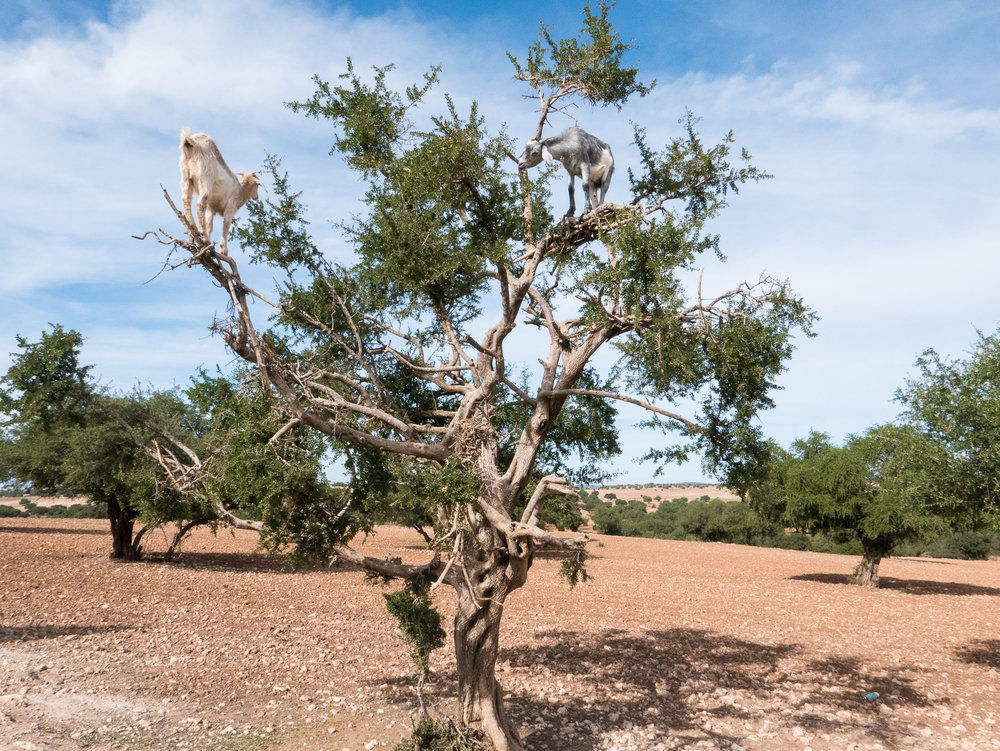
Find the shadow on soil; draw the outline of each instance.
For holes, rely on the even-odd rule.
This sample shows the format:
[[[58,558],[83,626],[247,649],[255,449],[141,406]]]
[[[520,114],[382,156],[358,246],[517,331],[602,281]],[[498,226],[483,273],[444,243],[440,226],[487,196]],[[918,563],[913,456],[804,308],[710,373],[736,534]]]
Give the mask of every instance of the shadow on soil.
[[[144,556],[143,562],[153,564],[186,569],[207,570],[225,572],[249,572],[292,573],[286,565],[286,556],[280,554],[256,553],[213,553],[181,552],[171,559],[165,559],[161,553],[151,552]]]
[[[8,526],[0,523],[0,533],[52,534],[71,535],[98,535],[111,537],[108,529],[90,529],[46,527]]]
[[[879,589],[896,590],[917,595],[941,595],[964,596],[982,595],[989,596],[1000,596],[1000,588],[980,586],[967,584],[922,580],[906,580],[889,577],[880,577]],[[788,578],[795,580],[851,586],[846,575],[820,573],[793,576]]]
[[[959,647],[956,651],[957,658],[963,662],[992,668],[1000,670],[1000,638],[991,640],[977,640],[970,643],[970,645]]]
[[[854,742],[881,743],[888,748],[897,748],[908,735],[905,728],[894,729],[893,715],[881,715],[880,703],[897,710],[930,705],[929,699],[913,687],[906,665],[891,669],[867,665],[862,660],[833,657],[810,661],[801,657],[798,645],[766,645],[702,630],[675,629],[637,633],[614,630],[601,633],[545,632],[532,646],[502,650],[498,662],[498,678],[505,691],[505,704],[532,748],[565,751],[594,751],[604,746],[603,732],[643,734],[651,747],[667,739],[684,747],[708,740],[723,749],[746,743],[746,736],[760,731],[765,720],[770,721],[769,731],[790,737],[792,728],[799,727],[807,734],[837,734]],[[437,676],[432,689],[434,701],[454,700],[456,675],[451,672]],[[396,701],[404,701],[410,680],[392,681]],[[532,689],[525,690],[519,680],[522,675],[532,675]],[[561,681],[572,693],[558,694]],[[537,694],[539,684],[544,687],[545,696]],[[874,692],[878,699],[865,700]]]
[[[0,644],[15,642],[34,641],[38,640],[108,633],[127,630],[125,626],[62,626],[51,625],[47,626],[32,626],[16,627],[0,626]]]

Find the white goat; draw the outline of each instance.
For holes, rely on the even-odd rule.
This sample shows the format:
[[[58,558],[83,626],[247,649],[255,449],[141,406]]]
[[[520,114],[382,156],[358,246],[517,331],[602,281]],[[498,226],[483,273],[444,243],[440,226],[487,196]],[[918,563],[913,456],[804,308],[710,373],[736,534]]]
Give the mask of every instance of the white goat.
[[[239,208],[249,200],[258,200],[258,188],[264,185],[255,173],[241,173],[239,178],[229,169],[213,139],[204,133],[192,135],[188,127],[184,126],[181,131],[180,142],[180,162],[182,200],[185,217],[191,224],[195,224],[191,209],[192,194],[197,193],[198,230],[210,241],[215,214],[223,216],[223,227],[220,248],[222,254],[228,255],[227,240],[232,220]]]
[[[614,159],[609,145],[579,128],[574,126],[553,137],[529,140],[518,162],[519,168],[524,169],[536,166],[543,160],[551,167],[554,159],[562,163],[569,175],[569,209],[566,215],[571,217],[575,212],[574,184],[576,176],[583,180],[585,199],[584,214],[604,202],[614,169]],[[600,201],[597,196],[597,187],[600,187]]]

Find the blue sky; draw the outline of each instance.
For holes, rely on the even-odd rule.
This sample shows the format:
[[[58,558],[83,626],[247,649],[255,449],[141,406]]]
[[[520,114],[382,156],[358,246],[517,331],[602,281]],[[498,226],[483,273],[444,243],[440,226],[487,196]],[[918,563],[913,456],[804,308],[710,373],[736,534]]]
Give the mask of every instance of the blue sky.
[[[896,416],[892,397],[925,347],[960,357],[980,331],[994,332],[1000,318],[995,289],[1000,273],[1000,184],[996,177],[1000,147],[1000,7],[992,2],[933,1],[670,2],[620,2],[611,15],[621,34],[639,45],[631,60],[658,83],[654,93],[617,111],[576,110],[581,125],[613,145],[620,177],[612,183],[609,200],[626,200],[625,168],[637,161],[629,121],[644,125],[654,145],[674,137],[685,108],[700,116],[703,136],[716,139],[730,129],[775,179],[744,189],[717,225],[729,262],[706,264],[706,293],[767,273],[788,280],[821,317],[815,339],[800,340],[773,409],[761,417],[764,431],[784,444],[817,428],[839,439]],[[577,33],[580,10],[565,2],[289,2],[282,0],[127,0],[107,3],[10,0],[0,5],[0,131],[5,137],[4,179],[0,181],[0,290],[5,302],[0,324],[0,367],[6,369],[17,332],[33,340],[52,322],[77,329],[87,338],[83,355],[105,383],[126,389],[139,382],[159,387],[184,384],[197,367],[225,366],[231,358],[206,328],[226,305],[203,275],[187,269],[157,276],[163,255],[158,245],[131,237],[156,228],[179,231],[162,198],[161,186],[178,196],[177,135],[182,124],[213,134],[234,170],[257,169],[267,153],[279,154],[311,212],[314,232],[331,254],[346,260],[351,250],[329,223],[360,209],[357,186],[336,159],[326,155],[331,141],[323,125],[291,114],[282,103],[310,95],[312,74],[333,80],[350,55],[359,69],[395,62],[394,81],[407,85],[432,64],[443,64],[442,83],[422,113],[431,114],[449,91],[462,109],[477,99],[490,127],[505,126],[519,141],[533,130],[534,111],[513,79],[505,51],[523,56],[544,18],[558,36]],[[632,429],[638,415],[623,413],[621,426],[629,460],[657,438]],[[697,461],[666,471],[665,481],[704,479]],[[623,461],[621,481],[649,481],[653,469]]]

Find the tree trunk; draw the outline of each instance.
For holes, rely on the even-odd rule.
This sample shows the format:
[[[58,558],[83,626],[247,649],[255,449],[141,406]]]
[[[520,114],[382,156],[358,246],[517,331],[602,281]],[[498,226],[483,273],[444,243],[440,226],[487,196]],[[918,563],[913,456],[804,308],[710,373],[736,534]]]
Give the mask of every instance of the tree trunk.
[[[858,564],[851,577],[851,582],[859,586],[877,588],[879,584],[879,565],[882,559],[889,556],[893,547],[891,541],[884,538],[869,538],[861,536],[863,551],[862,561]]]
[[[454,633],[462,724],[478,729],[483,733],[488,747],[496,751],[525,751],[516,727],[507,715],[502,701],[502,690],[496,679],[495,668],[498,655],[500,627],[505,600],[511,592],[524,585],[533,559],[534,543],[530,538],[512,542],[489,525],[481,515],[473,513],[470,517],[477,542],[467,548],[463,563],[467,577],[457,583],[458,605],[455,618]]]
[[[499,634],[503,605],[495,596],[481,606],[469,593],[460,593],[454,631],[462,724],[480,729],[490,747],[496,751],[523,751],[524,747],[516,728],[507,715],[502,701],[502,690],[495,677],[495,666],[498,654]]]
[[[138,535],[133,537],[136,514],[130,510],[123,510],[117,502],[109,500],[107,504],[112,538],[112,549],[110,558],[127,561],[136,561],[141,559],[142,553],[140,542],[145,530],[141,530]]]
[[[178,522],[178,529],[174,536],[172,541],[164,555],[164,560],[171,561],[183,538],[190,530],[202,523],[197,521],[191,521],[187,522]]]

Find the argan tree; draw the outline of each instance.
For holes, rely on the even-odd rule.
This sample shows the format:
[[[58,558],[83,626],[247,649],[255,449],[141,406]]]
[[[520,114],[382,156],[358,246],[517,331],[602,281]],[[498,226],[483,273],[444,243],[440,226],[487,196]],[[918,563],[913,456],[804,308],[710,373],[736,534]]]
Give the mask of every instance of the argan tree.
[[[301,202],[275,158],[268,159],[272,195],[236,233],[251,261],[272,266],[284,279],[276,295],[249,289],[235,257],[222,256],[178,213],[185,235],[156,232],[158,239],[211,276],[231,303],[232,319],[213,324],[234,353],[256,368],[263,387],[289,415],[283,430],[308,428],[326,436],[344,453],[351,478],[346,518],[399,508],[408,520],[418,504],[434,526],[426,562],[416,565],[364,557],[345,542],[330,545],[331,554],[381,576],[410,580],[418,576],[453,589],[458,601],[453,628],[462,724],[478,726],[491,749],[523,749],[494,673],[505,599],[526,583],[536,550],[542,545],[566,551],[569,579],[580,576],[585,538],[555,535],[538,523],[540,508],[551,498],[575,498],[573,483],[554,468],[574,463],[556,437],[571,441],[587,462],[614,451],[612,405],[623,400],[648,411],[648,426],[671,436],[650,458],[667,462],[700,450],[708,470],[736,488],[746,485],[763,445],[755,417],[770,405],[774,381],[790,354],[792,333],[810,328],[812,314],[784,283],[767,278],[704,296],[701,280],[693,296],[684,287],[696,278],[699,255],[722,253],[708,225],[739,187],[767,176],[743,153],[732,163],[733,135],[706,146],[689,115],[662,153],[649,146],[642,128],[634,128],[639,161],[629,169],[619,163],[618,190],[633,194],[628,204],[605,204],[581,217],[556,223],[546,202],[548,171],[535,180],[516,171],[515,144],[503,132],[491,133],[475,105],[463,115],[451,100],[420,129],[412,121],[437,79],[435,70],[401,93],[388,86],[389,67],[365,77],[349,66],[336,85],[317,79],[314,96],[290,109],[330,123],[334,149],[366,184],[365,210],[342,228],[356,250],[356,264],[332,263],[309,235]],[[515,74],[539,108],[537,136],[574,101],[621,108],[631,96],[649,91],[622,59],[631,47],[616,35],[605,3],[584,10],[582,37],[556,41],[545,26],[523,62],[512,56]],[[274,315],[266,324],[253,315],[252,299],[270,306]]]
[[[98,386],[90,376],[91,367],[80,364],[81,334],[55,326],[35,343],[18,337],[19,352],[0,383],[0,482],[15,483],[34,492],[84,497],[107,510],[112,536],[112,558],[133,561],[143,558],[143,540],[150,530],[176,523],[178,528],[165,552],[169,558],[189,531],[199,525],[247,526],[261,533],[264,547],[289,552],[292,565],[325,557],[328,536],[337,541],[342,525],[325,522],[322,513],[333,507],[333,516],[344,507],[340,494],[326,482],[322,466],[324,447],[320,435],[292,429],[272,440],[282,424],[273,400],[263,398],[258,382],[199,373],[185,392],[136,390],[120,395]],[[249,515],[260,521],[248,524],[239,514]]]
[[[750,493],[751,504],[766,499],[772,509],[783,508],[782,523],[809,531],[854,535],[861,543],[863,555],[851,578],[852,583],[862,586],[878,587],[880,561],[891,556],[899,542],[919,537],[932,529],[936,482],[936,468],[943,466],[943,454],[938,447],[909,426],[883,425],[871,429],[863,435],[850,437],[842,447],[833,445],[826,434],[813,432],[807,438],[794,442],[788,452],[775,452],[772,477]]]
[[[90,376],[91,367],[80,364],[81,334],[55,326],[35,343],[18,336],[19,351],[7,373],[0,378],[0,428],[0,475],[14,478],[35,492],[84,497],[107,508],[112,538],[112,558],[130,561],[141,559],[143,537],[153,528],[170,521],[201,522],[211,520],[159,481],[160,467],[144,446],[153,447],[164,429],[172,431],[197,448],[197,433],[191,429],[189,405],[174,391],[144,392],[114,395],[99,387]]]
[[[981,335],[964,359],[944,358],[933,350],[926,350],[916,361],[917,374],[897,394],[897,399],[905,406],[904,417],[931,441],[940,447],[947,459],[936,474],[939,496],[938,512],[951,518],[959,529],[974,529],[984,525],[1000,528],[1000,333]]]

